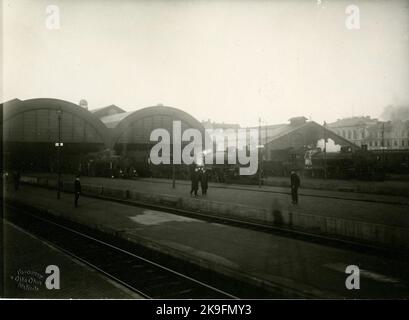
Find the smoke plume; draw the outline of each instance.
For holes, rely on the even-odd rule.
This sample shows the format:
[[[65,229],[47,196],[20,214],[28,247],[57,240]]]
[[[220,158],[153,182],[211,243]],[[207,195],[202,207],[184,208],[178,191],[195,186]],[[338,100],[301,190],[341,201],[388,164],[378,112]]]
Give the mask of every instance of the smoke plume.
[[[409,106],[396,106],[390,105],[386,107],[385,107],[380,117],[382,119],[380,120],[389,121],[397,121],[401,120],[402,121],[409,120]]]

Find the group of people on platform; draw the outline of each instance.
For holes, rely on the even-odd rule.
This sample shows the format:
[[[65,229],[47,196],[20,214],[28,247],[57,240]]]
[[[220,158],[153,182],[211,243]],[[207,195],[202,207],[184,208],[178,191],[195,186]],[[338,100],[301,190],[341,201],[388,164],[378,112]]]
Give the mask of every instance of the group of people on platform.
[[[190,195],[197,197],[198,195],[199,185],[200,183],[202,197],[207,195],[209,174],[207,170],[203,167],[199,167],[195,162],[190,166],[191,188]],[[292,203],[294,204],[298,204],[298,189],[300,186],[300,178],[296,171],[292,170],[290,176],[290,180]],[[80,175],[76,175],[74,182],[74,203],[75,207],[78,207],[78,202],[81,192],[81,188]],[[13,174],[14,185],[15,191],[19,191],[20,181],[20,172],[16,170]]]
[[[199,184],[200,184],[202,196],[206,196],[208,187],[208,171],[203,167],[198,167],[194,162],[190,168],[191,184],[191,188],[190,195],[196,197],[198,196]],[[300,178],[296,171],[291,171],[290,177],[290,181],[292,201],[293,204],[298,204],[298,189],[300,186]],[[75,207],[78,207],[78,203],[79,197],[81,193],[81,188],[80,177],[81,176],[77,175],[74,182],[74,194],[75,196],[74,201]]]
[[[207,196],[208,182],[209,177],[208,172],[204,167],[198,167],[196,163],[192,163],[190,167],[191,186],[190,195],[198,196],[199,184],[200,184],[202,196]],[[295,170],[292,170],[290,176],[290,183],[292,203],[294,205],[298,204],[298,190],[300,186],[300,178],[298,174]]]
[[[203,167],[199,167],[194,163],[193,163],[190,168],[191,186],[190,196],[198,196],[198,193],[199,185],[200,183],[202,197],[207,195],[208,183],[208,171]]]

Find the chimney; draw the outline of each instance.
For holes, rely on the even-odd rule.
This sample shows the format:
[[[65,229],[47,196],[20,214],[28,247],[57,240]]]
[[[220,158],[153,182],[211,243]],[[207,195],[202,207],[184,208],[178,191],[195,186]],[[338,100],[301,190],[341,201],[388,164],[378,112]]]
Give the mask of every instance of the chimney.
[[[79,106],[87,110],[88,110],[88,103],[85,99],[81,99],[79,102]]]
[[[289,119],[290,123],[290,125],[296,127],[296,126],[300,126],[306,123],[307,118],[303,116],[298,116],[300,117],[293,117]]]

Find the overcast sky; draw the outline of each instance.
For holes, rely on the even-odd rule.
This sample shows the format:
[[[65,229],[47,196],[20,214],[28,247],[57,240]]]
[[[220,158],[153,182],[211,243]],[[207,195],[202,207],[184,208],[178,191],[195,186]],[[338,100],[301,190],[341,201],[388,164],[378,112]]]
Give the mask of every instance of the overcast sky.
[[[379,116],[386,105],[409,105],[409,1],[213,1],[71,1],[59,0],[39,1],[3,0],[3,101],[15,98],[25,99],[43,97],[59,98],[78,103],[80,99],[87,99],[90,109],[115,104],[129,111],[160,103],[185,110],[200,120],[212,119],[219,122],[238,123],[243,126],[257,124],[259,116],[269,124],[286,122],[290,117],[303,115],[318,122],[330,122],[342,117],[362,115]],[[360,10],[360,30],[348,30],[345,25],[345,8],[354,3]],[[51,4],[57,5],[60,11],[60,29],[48,29],[46,7]]]

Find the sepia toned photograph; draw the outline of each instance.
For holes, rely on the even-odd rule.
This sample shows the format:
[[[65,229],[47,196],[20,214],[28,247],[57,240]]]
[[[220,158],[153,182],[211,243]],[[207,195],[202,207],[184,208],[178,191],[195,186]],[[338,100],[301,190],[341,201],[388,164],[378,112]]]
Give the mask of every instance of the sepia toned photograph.
[[[123,1],[93,0],[1,0],[1,150],[2,202],[0,284],[1,299],[69,299],[158,300],[150,312],[155,318],[210,316],[254,315],[255,307],[250,300],[385,300],[409,300],[409,1],[405,0],[219,0]],[[186,300],[199,300],[200,308],[188,305]]]

